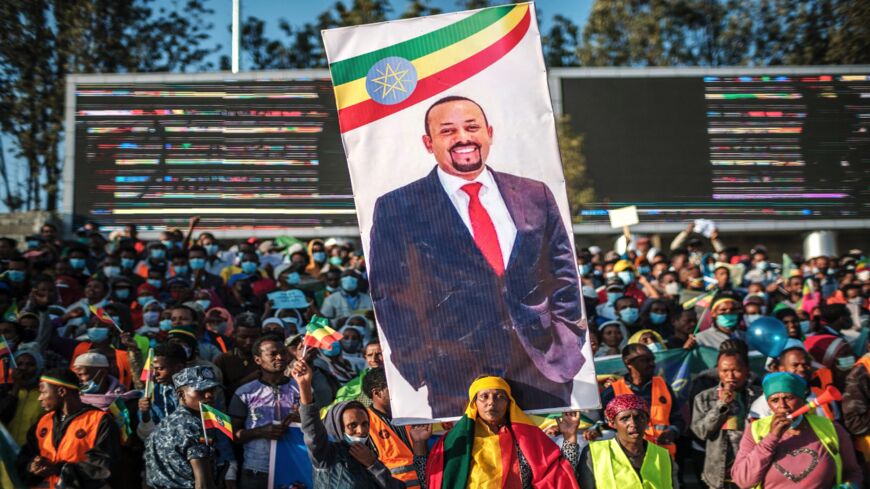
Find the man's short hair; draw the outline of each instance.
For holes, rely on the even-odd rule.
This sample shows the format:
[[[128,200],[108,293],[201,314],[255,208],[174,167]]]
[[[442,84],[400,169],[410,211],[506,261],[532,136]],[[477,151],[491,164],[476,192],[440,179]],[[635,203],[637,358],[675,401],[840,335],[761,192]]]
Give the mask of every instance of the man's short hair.
[[[732,357],[736,358],[740,361],[742,365],[748,368],[749,365],[748,360],[748,355],[744,352],[737,349],[720,349],[717,358],[717,364],[724,357]]]
[[[259,337],[255,340],[252,346],[251,351],[254,356],[259,356],[261,353],[261,347],[263,343],[271,342],[275,342],[279,345],[279,349],[284,347],[284,338],[276,334],[271,334],[271,333]]]
[[[624,364],[628,365],[629,362],[635,358],[643,354],[648,354],[653,355],[652,351],[645,345],[640,343],[633,343],[625,346],[622,350],[621,354]]]
[[[370,398],[375,390],[382,390],[388,388],[384,367],[377,367],[368,371],[363,379],[362,391]]]
[[[179,345],[175,343],[164,343],[157,345],[154,349],[154,357],[162,357],[169,361],[173,365],[185,364],[187,361],[187,355],[184,349]]]
[[[440,99],[433,103],[426,111],[424,119],[424,128],[427,136],[431,137],[431,132],[429,126],[429,115],[432,109],[437,106],[446,103],[458,101],[467,101],[476,105],[481,111],[484,118],[484,122],[487,127],[489,126],[487,117],[484,110],[480,104],[469,98],[462,96],[457,96],[447,96]]]

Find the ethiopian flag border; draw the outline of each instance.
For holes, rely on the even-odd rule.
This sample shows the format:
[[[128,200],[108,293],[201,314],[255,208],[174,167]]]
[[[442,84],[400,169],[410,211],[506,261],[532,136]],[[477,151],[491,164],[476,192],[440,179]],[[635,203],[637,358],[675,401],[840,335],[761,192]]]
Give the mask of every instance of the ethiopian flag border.
[[[514,48],[528,32],[532,20],[531,3],[523,3],[482,9],[463,19],[436,30],[402,42],[330,64],[341,133],[348,132],[398,112],[432,97],[479,73],[500,59]],[[394,89],[407,92],[402,94],[405,98],[398,103],[386,104],[376,101],[366,87],[369,72],[377,63],[387,58],[401,58],[409,61],[414,69],[402,74],[394,74]],[[415,77],[413,88],[405,87],[401,77]]]

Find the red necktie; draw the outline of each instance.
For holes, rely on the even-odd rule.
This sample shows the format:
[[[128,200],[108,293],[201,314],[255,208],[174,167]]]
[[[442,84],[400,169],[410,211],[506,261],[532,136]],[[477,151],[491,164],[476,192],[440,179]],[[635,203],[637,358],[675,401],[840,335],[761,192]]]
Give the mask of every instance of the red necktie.
[[[470,197],[469,208],[469,215],[475,243],[487,261],[498,276],[504,275],[504,262],[495,227],[488,213],[480,201],[479,194],[482,184],[478,182],[463,185],[462,190]]]

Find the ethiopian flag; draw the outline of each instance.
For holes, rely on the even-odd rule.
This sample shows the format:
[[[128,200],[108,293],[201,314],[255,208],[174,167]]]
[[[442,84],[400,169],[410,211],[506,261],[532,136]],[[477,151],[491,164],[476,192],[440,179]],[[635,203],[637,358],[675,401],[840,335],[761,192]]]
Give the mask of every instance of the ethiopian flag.
[[[232,440],[233,438],[233,432],[231,420],[229,416],[216,409],[206,404],[201,404],[200,407],[201,416],[204,430],[213,429],[217,429]]]
[[[326,349],[330,349],[335,342],[342,339],[342,335],[331,328],[327,319],[319,316],[314,316],[309,324],[307,325],[304,340],[304,344],[313,348]]]
[[[343,59],[334,60],[330,55],[330,68],[337,104],[341,133],[348,132],[398,112],[433,97],[477,74],[496,62],[517,46],[527,33],[532,22],[531,3],[485,8],[464,16],[451,14],[446,17],[458,17],[456,21],[409,39]],[[325,33],[328,54],[330,44]]]
[[[112,416],[119,429],[122,444],[126,444],[132,432],[129,410],[121,397],[117,397],[108,407],[107,410]]]

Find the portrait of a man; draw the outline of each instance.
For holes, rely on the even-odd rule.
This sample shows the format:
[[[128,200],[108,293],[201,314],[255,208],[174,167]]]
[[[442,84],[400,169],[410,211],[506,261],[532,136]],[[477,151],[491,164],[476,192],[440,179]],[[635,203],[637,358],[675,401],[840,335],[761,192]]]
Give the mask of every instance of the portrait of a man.
[[[424,177],[380,196],[375,203],[369,249],[371,293],[379,326],[390,347],[390,362],[413,389],[427,388],[434,419],[455,416],[463,411],[467,398],[466,390],[476,376],[485,373],[504,377],[510,382],[518,404],[529,410],[571,405],[572,382],[585,362],[581,352],[586,332],[581,326],[580,292],[571,241],[550,188],[543,182],[495,170],[506,162],[488,160],[497,124],[488,120],[485,109],[472,99],[450,95],[434,102],[425,113],[422,145],[437,165]],[[504,138],[517,138],[523,135],[497,135]]]

